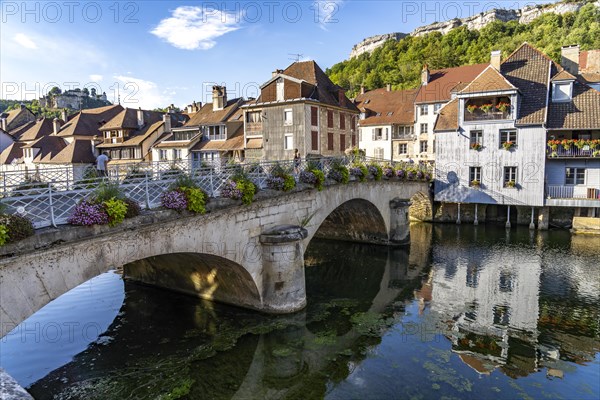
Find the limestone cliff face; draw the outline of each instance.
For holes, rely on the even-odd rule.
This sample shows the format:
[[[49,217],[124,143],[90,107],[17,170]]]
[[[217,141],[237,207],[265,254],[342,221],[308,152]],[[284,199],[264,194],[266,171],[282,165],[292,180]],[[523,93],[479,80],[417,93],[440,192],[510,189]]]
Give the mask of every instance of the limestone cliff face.
[[[532,6],[528,6],[518,10],[495,9],[477,14],[466,18],[458,19],[458,18],[443,22],[438,22],[420,27],[411,32],[409,36],[420,36],[434,32],[439,32],[445,35],[453,29],[464,25],[471,30],[478,30],[495,21],[499,21],[506,22],[516,20],[520,23],[527,24],[536,18],[546,13],[564,14],[568,12],[576,12],[585,4],[581,2],[579,3],[562,3]],[[399,40],[409,35],[402,33],[392,33],[382,35],[372,36],[353,46],[350,59],[366,52],[371,52],[382,45],[388,40]],[[600,9],[600,0],[598,0],[593,4]]]

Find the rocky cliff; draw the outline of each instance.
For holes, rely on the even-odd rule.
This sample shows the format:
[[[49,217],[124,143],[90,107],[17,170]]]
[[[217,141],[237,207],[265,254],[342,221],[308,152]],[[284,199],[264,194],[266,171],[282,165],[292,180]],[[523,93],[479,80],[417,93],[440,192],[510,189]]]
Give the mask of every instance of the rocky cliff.
[[[545,13],[564,14],[568,12],[576,12],[585,4],[584,1],[576,3],[561,3],[532,6],[528,6],[521,9],[512,10],[504,9],[495,9],[465,18],[460,19],[456,18],[448,21],[435,23],[420,27],[409,34],[412,36],[420,36],[434,32],[438,32],[445,34],[453,29],[464,25],[469,29],[474,30],[478,30],[495,21],[509,22],[507,21],[517,20],[521,23],[526,24]],[[370,37],[353,46],[350,59],[366,52],[371,52],[382,45],[388,40],[399,40],[409,35],[402,33],[392,33],[388,34],[380,35]],[[597,0],[594,4],[600,8],[600,0]]]

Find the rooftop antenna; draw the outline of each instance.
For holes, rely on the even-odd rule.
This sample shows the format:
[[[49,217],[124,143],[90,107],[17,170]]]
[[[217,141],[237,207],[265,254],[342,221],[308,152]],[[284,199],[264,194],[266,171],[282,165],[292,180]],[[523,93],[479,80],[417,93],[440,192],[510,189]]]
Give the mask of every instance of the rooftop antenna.
[[[302,57],[303,59],[303,54],[295,53],[288,53],[289,56],[293,56],[288,58],[295,62],[299,62]]]

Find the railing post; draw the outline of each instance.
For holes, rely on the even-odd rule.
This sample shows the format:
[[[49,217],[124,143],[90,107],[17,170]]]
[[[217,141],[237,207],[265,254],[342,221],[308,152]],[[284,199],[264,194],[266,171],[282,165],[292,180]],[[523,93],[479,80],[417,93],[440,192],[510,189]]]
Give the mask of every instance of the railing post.
[[[149,171],[145,171],[145,193],[146,209],[149,210],[150,208],[149,186],[148,172]]]
[[[214,183],[213,180],[213,169],[211,166],[209,169],[209,181],[210,187],[211,197],[215,197]]]
[[[68,167],[66,167],[66,190],[69,190],[69,176],[70,168]]]
[[[48,183],[48,195],[49,205],[50,211],[51,225],[56,228],[57,226],[56,224],[54,211],[52,193],[52,181]]]

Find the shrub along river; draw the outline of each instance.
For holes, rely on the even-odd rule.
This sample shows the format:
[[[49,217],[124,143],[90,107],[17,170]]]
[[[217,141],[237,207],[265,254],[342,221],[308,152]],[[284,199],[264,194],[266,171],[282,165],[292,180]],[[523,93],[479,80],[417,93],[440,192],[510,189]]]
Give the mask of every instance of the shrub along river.
[[[400,250],[374,246],[313,240],[305,256],[308,304],[304,311],[289,316],[271,316],[126,282],[115,272],[104,274],[76,288],[42,309],[0,341],[0,364],[38,399],[448,399],[600,399],[600,262],[598,237],[572,236],[566,231],[532,232],[525,229],[424,224],[413,225],[411,249]]]

